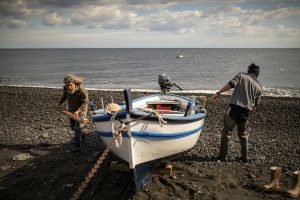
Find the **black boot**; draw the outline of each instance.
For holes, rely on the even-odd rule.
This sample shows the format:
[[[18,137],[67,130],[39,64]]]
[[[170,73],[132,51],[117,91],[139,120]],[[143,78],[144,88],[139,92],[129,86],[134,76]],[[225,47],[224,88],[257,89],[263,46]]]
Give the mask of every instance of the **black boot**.
[[[241,160],[245,163],[247,163],[249,161],[248,154],[248,136],[244,136],[240,138],[241,152],[241,156],[240,160]]]
[[[82,139],[82,131],[78,122],[76,122],[74,133],[75,133],[75,145],[78,149],[79,148],[81,147]]]
[[[85,133],[83,131],[81,139],[81,143],[84,144],[85,142]]]
[[[220,161],[226,162],[226,158],[228,150],[228,144],[229,140],[228,137],[224,136],[222,136],[221,139],[220,150],[219,157],[218,157]]]

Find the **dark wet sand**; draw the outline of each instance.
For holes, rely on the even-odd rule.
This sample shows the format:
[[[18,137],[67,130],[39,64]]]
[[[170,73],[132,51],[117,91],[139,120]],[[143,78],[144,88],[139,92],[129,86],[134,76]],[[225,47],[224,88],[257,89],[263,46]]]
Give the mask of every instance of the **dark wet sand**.
[[[300,130],[299,126],[300,106],[300,98],[268,97],[263,97],[257,112],[252,114],[250,120],[250,163],[245,164],[235,160],[239,155],[240,148],[235,129],[229,148],[228,163],[219,162],[213,159],[218,153],[220,134],[222,127],[222,117],[229,97],[222,95],[215,107],[207,103],[207,111],[206,126],[195,147],[185,154],[172,161],[173,169],[173,176],[155,174],[143,192],[135,193],[131,174],[109,170],[110,162],[117,159],[113,154],[109,154],[81,197],[81,199],[202,199],[255,199],[287,199],[283,193],[292,185],[292,172],[300,168]],[[71,153],[73,135],[68,126],[68,119],[52,109],[60,97],[62,91],[58,89],[11,87],[0,86],[0,114],[1,118],[0,141],[0,200],[25,199],[31,200],[46,199],[69,199],[83,180],[85,176],[103,151],[105,147],[100,138],[95,135],[93,127],[89,127],[87,138],[81,152]],[[269,181],[269,168],[274,165],[279,165],[283,168],[280,191],[272,193],[263,192],[260,187]],[[94,99],[96,107],[100,107],[100,96],[104,97],[104,102],[110,102],[110,95],[117,102],[123,102],[123,94],[119,92],[90,91],[90,97]],[[13,161],[12,157],[21,153],[29,153],[34,157],[25,161]],[[148,93],[134,93],[134,97],[139,97]],[[210,95],[206,95],[208,99]]]

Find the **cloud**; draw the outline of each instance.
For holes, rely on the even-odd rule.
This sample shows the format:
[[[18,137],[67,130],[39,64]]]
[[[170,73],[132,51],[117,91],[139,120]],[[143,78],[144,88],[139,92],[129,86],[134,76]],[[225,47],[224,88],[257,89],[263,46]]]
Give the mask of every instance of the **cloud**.
[[[291,7],[287,8],[285,6],[285,8],[265,9],[259,9],[246,11],[245,13],[241,18],[243,22],[243,23],[252,24],[257,24],[267,20],[273,20],[282,19],[291,16],[295,16],[300,15],[300,9],[298,8]]]
[[[0,16],[3,17],[12,17],[16,18],[26,16],[28,16],[32,14],[32,10],[28,8],[25,0],[1,0],[0,3]]]
[[[135,13],[129,10],[123,9],[118,6],[115,5],[111,6],[89,6],[84,9],[77,10],[71,14],[70,21],[73,25],[85,25],[89,28],[93,28],[114,29],[126,29],[130,28],[140,22],[144,18],[139,16]]]
[[[66,20],[64,19],[62,14],[57,12],[51,12],[53,13],[49,13],[45,15],[42,22],[43,24],[48,26],[63,25],[70,24],[69,20]]]
[[[207,14],[212,15],[227,14],[227,13],[232,14],[239,14],[244,13],[246,12],[239,7],[232,4],[224,4],[224,5],[211,9],[207,12]]]
[[[83,30],[83,32],[92,32],[105,33],[117,31],[127,33],[138,33],[142,35],[149,34],[163,34],[175,36],[199,37],[208,36],[206,37],[231,38],[237,37],[244,38],[257,38],[278,37],[282,38],[295,37],[299,37],[299,26],[284,23],[292,17],[300,18],[300,7],[292,7],[280,0],[275,3],[267,2],[269,6],[264,8],[254,7],[249,8],[248,5],[244,4],[245,0],[234,0],[216,1],[198,0],[191,1],[175,0],[147,0],[143,1],[137,0],[87,0],[83,1],[79,0],[0,0],[0,27],[19,28],[31,25],[43,29],[45,25],[50,29],[59,28],[65,31],[72,29],[75,30]],[[209,1],[209,7],[202,6]],[[69,29],[64,29],[66,25]],[[39,19],[42,19],[41,24]]]
[[[109,6],[113,5],[126,6],[143,7],[144,6],[148,7],[155,6],[161,6],[159,7],[166,6],[175,4],[186,3],[205,3],[210,2],[217,3],[215,2],[224,3],[239,3],[247,1],[245,0],[216,0],[212,1],[208,0],[187,0],[189,1],[181,0],[128,0],[84,0],[86,1],[78,0],[37,0],[33,1],[35,5],[39,5],[40,7],[59,8],[70,8],[86,6],[90,5],[91,6]],[[31,1],[29,0],[22,0],[25,1]]]
[[[21,20],[10,18],[4,18],[6,19],[1,19],[0,21],[0,25],[3,25],[8,27],[9,28],[13,28],[11,29],[18,28],[26,26],[26,22]]]
[[[26,17],[33,16],[40,14],[37,9],[31,8],[30,7],[28,1],[24,0],[1,0],[0,3],[0,24],[1,26],[5,26],[9,28],[19,28],[23,27],[27,25],[26,18]]]
[[[289,37],[300,38],[300,29],[290,28],[288,28],[283,25],[278,25],[275,30],[277,32],[275,32],[277,36],[284,37]]]
[[[226,4],[215,8],[207,10],[192,10],[194,11],[185,10],[181,11],[159,10],[148,15],[139,15],[128,6],[116,5],[90,6],[86,6],[83,8],[74,8],[69,11],[69,18],[63,16],[57,12],[46,15],[43,24],[52,26],[69,24],[67,25],[85,26],[88,28],[108,30],[130,30],[152,32],[167,32],[175,34],[204,34],[227,37],[232,37],[236,35],[252,37],[267,37],[273,32],[279,31],[278,35],[295,35],[296,29],[284,31],[278,28],[266,27],[262,24],[272,20],[282,19],[294,15],[300,15],[299,8],[288,7],[280,8],[256,9],[247,10],[235,5],[230,4]],[[126,3],[133,4],[137,4],[137,2],[132,1]],[[151,2],[142,2],[146,4]],[[153,3],[163,2],[157,1]]]
[[[184,33],[189,32],[188,29],[193,29],[193,27],[196,27],[199,22],[200,19],[203,15],[203,11],[198,11],[200,10],[194,11],[173,12],[167,11],[169,10],[164,10],[164,11],[150,15],[149,17],[145,17],[145,29],[149,30],[158,31],[164,31]]]

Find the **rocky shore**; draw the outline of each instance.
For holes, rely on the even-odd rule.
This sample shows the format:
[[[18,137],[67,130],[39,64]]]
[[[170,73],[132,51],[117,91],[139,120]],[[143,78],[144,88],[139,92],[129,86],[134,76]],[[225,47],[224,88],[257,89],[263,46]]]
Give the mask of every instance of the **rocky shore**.
[[[205,122],[205,127],[195,147],[185,154],[172,161],[173,169],[173,177],[166,174],[155,174],[144,191],[135,193],[131,174],[109,170],[110,162],[117,159],[111,152],[103,162],[94,178],[81,196],[81,199],[134,199],[138,200],[155,199],[253,199],[287,199],[283,192],[292,185],[292,172],[300,168],[300,129],[299,125],[300,107],[300,98],[276,97],[263,97],[257,112],[253,113],[250,118],[250,153],[251,161],[247,163],[241,163],[235,158],[239,156],[240,148],[238,138],[235,130],[230,144],[228,162],[224,163],[214,159],[218,152],[222,126],[222,118],[229,96],[222,95],[214,106],[207,102],[206,108],[208,113]],[[42,199],[70,199],[105,147],[100,138],[95,135],[93,126],[89,126],[86,141],[81,151],[75,153],[71,151],[73,134],[69,127],[68,118],[53,110],[53,107],[60,98],[62,90],[58,89],[15,87],[0,86],[0,180],[0,200],[25,199],[35,200]],[[277,192],[264,192],[260,187],[269,181],[270,177],[269,167],[275,165],[282,166],[281,189]],[[90,99],[94,99],[96,108],[100,106],[100,97],[104,98],[105,103],[111,102],[111,97],[117,102],[123,102],[123,92],[99,91],[89,91]],[[12,160],[13,156],[18,155],[26,152],[30,157],[25,160]],[[134,97],[140,97],[149,93],[133,93]],[[205,95],[208,99],[211,95]]]

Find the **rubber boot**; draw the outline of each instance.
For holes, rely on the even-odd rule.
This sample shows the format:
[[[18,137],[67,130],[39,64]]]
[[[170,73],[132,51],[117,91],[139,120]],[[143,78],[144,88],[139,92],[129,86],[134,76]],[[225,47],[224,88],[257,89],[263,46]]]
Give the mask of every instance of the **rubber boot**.
[[[298,170],[299,171],[295,171],[293,174],[293,184],[291,189],[287,191],[287,196],[295,198],[300,196],[300,171]]]
[[[241,160],[245,163],[249,162],[248,161],[248,136],[244,136],[240,138],[241,152]]]
[[[270,168],[271,172],[271,174],[270,183],[267,184],[263,186],[264,190],[269,191],[278,190],[280,186],[281,167],[275,166],[274,166]]]
[[[217,157],[221,160],[219,161],[223,161],[226,162],[226,158],[228,150],[228,144],[229,140],[227,136],[222,136],[221,139],[220,150],[219,157]]]
[[[85,133],[82,129],[82,133],[81,142],[83,145],[85,142]]]
[[[81,147],[82,139],[82,131],[80,127],[80,124],[77,122],[76,122],[74,130],[75,136],[75,146],[76,148],[80,148]]]

